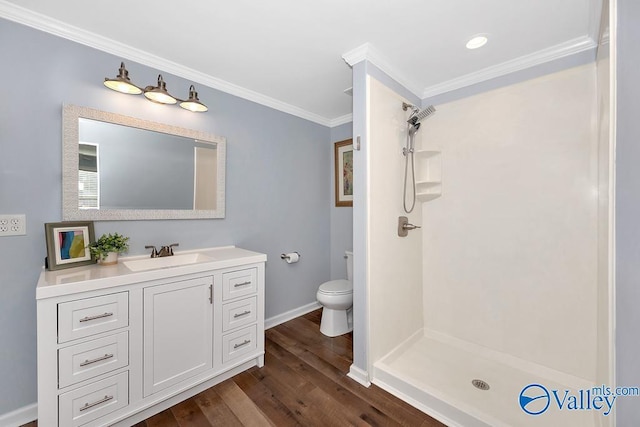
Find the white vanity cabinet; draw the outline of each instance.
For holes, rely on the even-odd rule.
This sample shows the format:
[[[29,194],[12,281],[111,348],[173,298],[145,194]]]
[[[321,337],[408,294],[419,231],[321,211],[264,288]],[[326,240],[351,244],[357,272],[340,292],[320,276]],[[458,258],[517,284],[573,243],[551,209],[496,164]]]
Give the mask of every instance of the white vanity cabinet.
[[[42,273],[36,290],[38,321],[38,426],[105,426],[134,424],[253,366],[262,366],[264,362],[264,283],[265,255],[233,247],[199,250],[207,261],[172,267],[133,272],[122,263],[112,267],[88,266]]]
[[[212,314],[213,310],[213,276],[187,280],[144,288],[144,321],[144,344],[143,348],[144,360],[144,396],[150,395],[180,382],[187,378],[211,369],[213,364],[212,352],[213,332]]]

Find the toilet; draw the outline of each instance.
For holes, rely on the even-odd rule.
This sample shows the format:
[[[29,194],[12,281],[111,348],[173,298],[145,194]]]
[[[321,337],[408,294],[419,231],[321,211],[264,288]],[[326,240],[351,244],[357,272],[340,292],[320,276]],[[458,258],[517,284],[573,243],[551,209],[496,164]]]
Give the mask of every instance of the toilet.
[[[320,285],[316,295],[317,300],[323,307],[320,329],[321,333],[329,337],[333,337],[345,334],[353,330],[353,318],[352,314],[353,296],[353,287],[352,283],[353,277],[353,253],[348,251],[346,253],[347,267],[347,280],[342,279],[329,281]]]

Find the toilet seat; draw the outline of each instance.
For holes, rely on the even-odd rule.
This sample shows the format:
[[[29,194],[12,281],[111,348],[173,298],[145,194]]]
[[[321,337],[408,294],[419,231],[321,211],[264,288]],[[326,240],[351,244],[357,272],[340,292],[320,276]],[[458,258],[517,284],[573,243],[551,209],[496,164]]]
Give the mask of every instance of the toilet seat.
[[[326,282],[320,285],[318,292],[323,294],[330,295],[340,295],[351,294],[353,291],[353,287],[352,283],[347,280],[340,279]]]

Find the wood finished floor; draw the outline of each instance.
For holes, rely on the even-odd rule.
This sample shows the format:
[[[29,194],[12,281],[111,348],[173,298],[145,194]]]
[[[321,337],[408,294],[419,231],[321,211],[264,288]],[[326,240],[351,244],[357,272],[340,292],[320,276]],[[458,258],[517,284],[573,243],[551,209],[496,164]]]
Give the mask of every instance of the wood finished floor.
[[[332,338],[326,337],[319,332],[321,309],[265,331],[265,366],[261,368],[254,367],[240,374],[135,425],[141,427],[271,426],[401,426],[432,427],[444,425],[374,385],[367,389],[346,376],[352,361],[352,334]],[[34,421],[22,427],[36,427],[38,422]]]

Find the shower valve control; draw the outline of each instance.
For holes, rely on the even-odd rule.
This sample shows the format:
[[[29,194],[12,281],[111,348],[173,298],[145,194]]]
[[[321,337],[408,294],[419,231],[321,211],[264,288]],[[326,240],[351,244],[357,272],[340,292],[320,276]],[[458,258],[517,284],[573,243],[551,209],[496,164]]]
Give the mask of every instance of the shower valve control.
[[[419,226],[411,224],[408,222],[408,218],[404,216],[400,216],[398,220],[398,236],[401,237],[405,237],[408,235],[408,231],[417,229],[418,228],[422,228]]]

